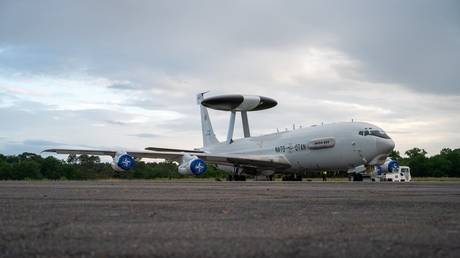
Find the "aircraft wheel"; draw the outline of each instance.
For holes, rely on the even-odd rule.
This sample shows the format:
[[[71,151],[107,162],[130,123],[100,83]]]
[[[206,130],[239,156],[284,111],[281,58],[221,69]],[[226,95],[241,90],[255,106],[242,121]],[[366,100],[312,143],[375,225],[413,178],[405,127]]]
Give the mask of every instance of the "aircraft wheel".
[[[363,181],[363,175],[361,174],[355,173],[353,176],[353,181]]]
[[[302,181],[302,179],[303,179],[301,175],[295,174],[294,177],[294,181]]]
[[[290,175],[285,175],[282,177],[282,181],[302,181],[303,177],[302,179],[302,176],[296,174],[292,174]]]
[[[246,176],[242,175],[236,175],[235,177],[235,181],[246,181]]]

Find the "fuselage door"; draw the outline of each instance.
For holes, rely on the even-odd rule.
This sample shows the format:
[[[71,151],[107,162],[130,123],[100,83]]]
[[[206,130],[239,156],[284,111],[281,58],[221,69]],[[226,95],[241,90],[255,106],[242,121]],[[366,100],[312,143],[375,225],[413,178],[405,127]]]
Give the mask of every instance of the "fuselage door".
[[[354,155],[358,156],[361,161],[362,159],[365,163],[366,161],[362,153],[362,150],[360,145],[358,139],[355,138],[357,137],[353,137],[351,144]]]

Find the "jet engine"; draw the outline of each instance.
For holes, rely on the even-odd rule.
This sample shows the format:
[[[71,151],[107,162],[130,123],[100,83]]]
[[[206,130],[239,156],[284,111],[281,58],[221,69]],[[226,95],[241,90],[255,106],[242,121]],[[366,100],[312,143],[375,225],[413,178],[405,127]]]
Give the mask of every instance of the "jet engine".
[[[382,165],[378,166],[377,165],[377,170],[379,173],[392,172],[398,169],[399,167],[399,163],[398,165],[397,161],[391,159],[387,159]]]
[[[134,157],[131,156],[125,152],[117,152],[114,158],[113,157],[113,161],[111,164],[112,168],[117,171],[126,171],[131,169],[134,167],[135,163]]]
[[[178,172],[183,175],[193,175],[200,176],[204,174],[207,170],[207,166],[205,162],[201,159],[194,155],[186,154],[184,154],[183,158],[182,156],[182,161],[178,167]]]

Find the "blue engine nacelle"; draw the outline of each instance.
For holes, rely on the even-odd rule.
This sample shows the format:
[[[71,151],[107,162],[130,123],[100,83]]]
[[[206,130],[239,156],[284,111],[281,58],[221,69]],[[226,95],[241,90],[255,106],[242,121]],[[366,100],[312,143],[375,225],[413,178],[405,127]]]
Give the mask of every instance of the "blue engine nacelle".
[[[377,166],[377,170],[378,174],[389,172],[393,172],[398,170],[399,169],[399,165],[397,162],[397,161],[391,159],[387,159],[384,164]]]
[[[135,161],[133,157],[129,155],[125,152],[121,152],[123,153],[117,153],[115,156],[111,165],[114,170],[119,171],[125,171],[129,170],[133,168],[135,164]]]
[[[191,175],[200,176],[204,174],[207,170],[207,166],[205,162],[201,159],[196,156],[188,154],[184,154],[182,161],[179,166],[178,168],[178,172],[183,175]]]

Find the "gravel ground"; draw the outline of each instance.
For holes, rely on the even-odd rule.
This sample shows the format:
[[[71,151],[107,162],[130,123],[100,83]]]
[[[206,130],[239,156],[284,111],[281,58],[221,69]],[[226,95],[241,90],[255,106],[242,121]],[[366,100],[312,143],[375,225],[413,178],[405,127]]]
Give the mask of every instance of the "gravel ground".
[[[350,182],[333,183],[309,182],[263,182],[159,181],[50,181],[13,182],[0,182],[0,257],[117,257],[121,256],[180,257],[390,257],[460,257],[460,183],[380,183]]]

